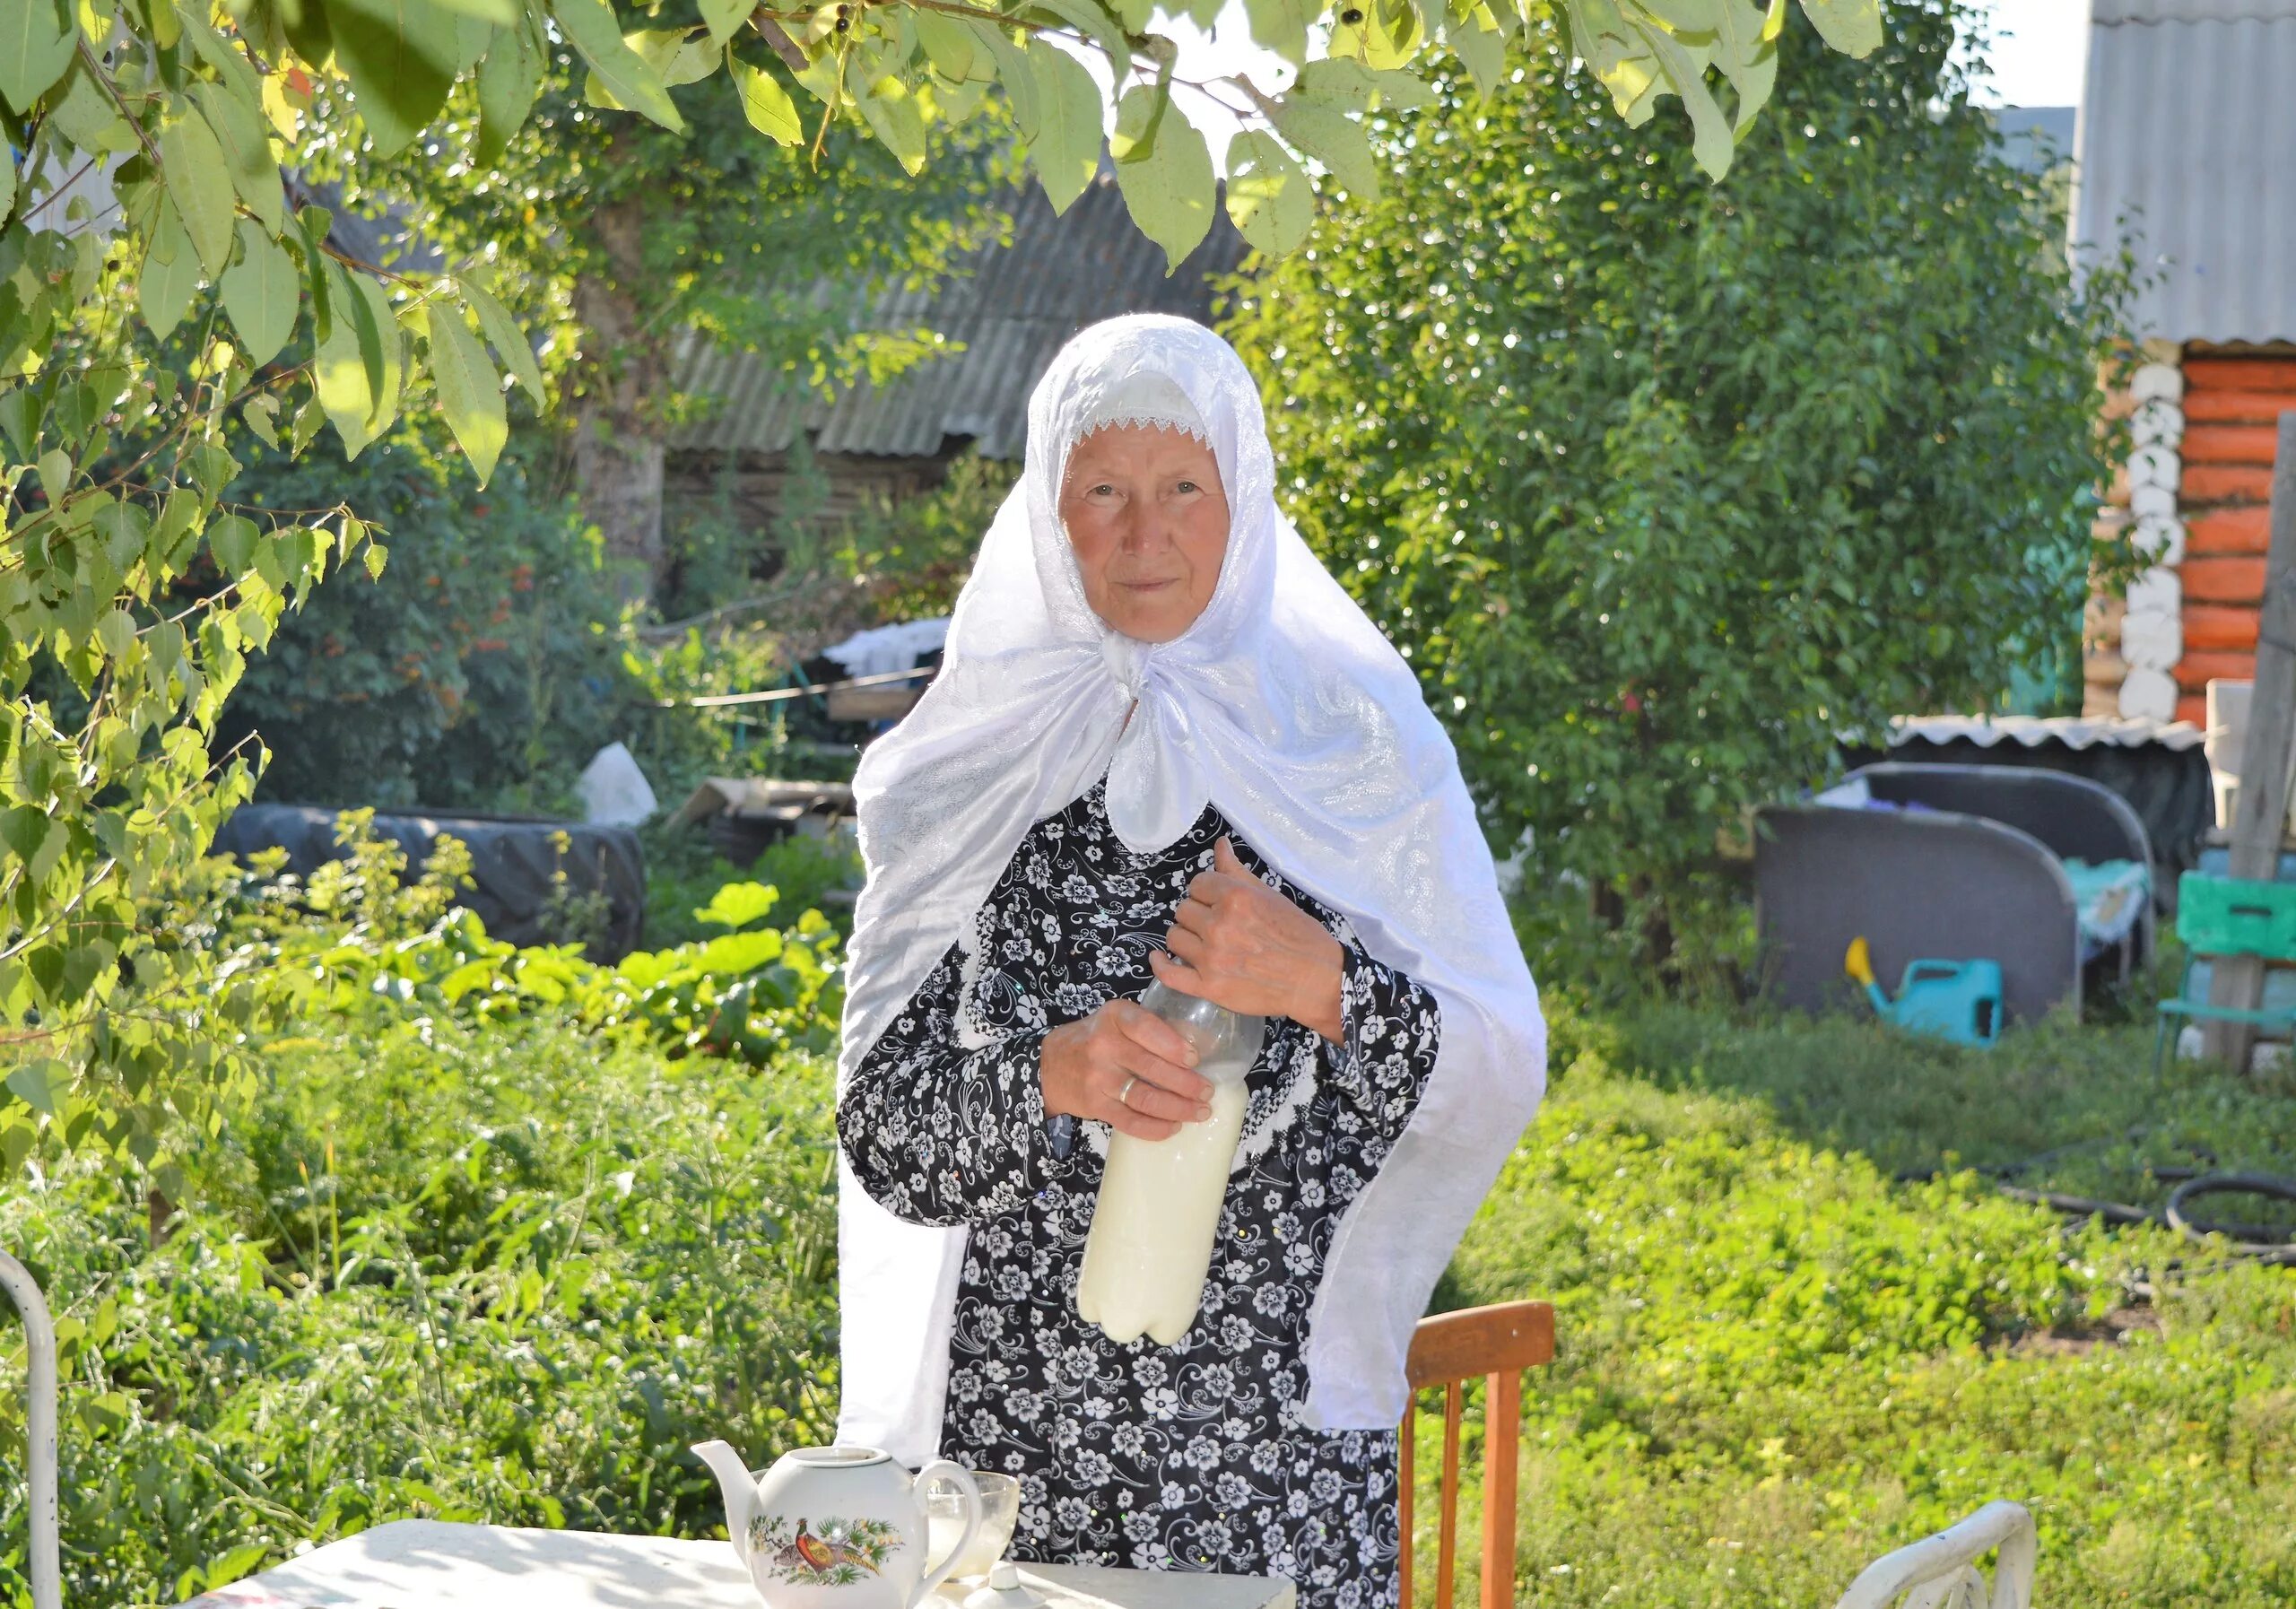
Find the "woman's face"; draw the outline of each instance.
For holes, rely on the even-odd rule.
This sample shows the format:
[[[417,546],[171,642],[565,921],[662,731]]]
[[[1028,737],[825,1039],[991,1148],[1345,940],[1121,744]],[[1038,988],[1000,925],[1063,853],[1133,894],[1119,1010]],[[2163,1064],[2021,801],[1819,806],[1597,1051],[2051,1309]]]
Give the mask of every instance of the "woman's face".
[[[1213,455],[1206,445],[1185,432],[1151,426],[1109,426],[1083,438],[1070,457],[1058,509],[1079,565],[1087,602],[1105,623],[1126,636],[1146,642],[1169,642],[1184,633],[1209,604],[1218,579],[1230,532],[1230,509]]]

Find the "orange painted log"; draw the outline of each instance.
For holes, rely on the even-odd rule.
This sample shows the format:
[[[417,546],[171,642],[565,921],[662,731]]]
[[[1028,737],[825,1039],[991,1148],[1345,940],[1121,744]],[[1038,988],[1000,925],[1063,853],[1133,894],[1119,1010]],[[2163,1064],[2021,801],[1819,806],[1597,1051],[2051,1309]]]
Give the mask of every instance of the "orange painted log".
[[[2239,500],[2262,503],[2269,500],[2271,469],[2267,466],[2239,466],[2197,464],[2184,468],[2181,478],[2181,497],[2187,505]]]
[[[2259,632],[2259,611],[2255,607],[2187,604],[2182,613],[2183,643],[2187,653],[2214,649],[2253,650]]]
[[[2174,719],[2205,726],[2206,705],[2205,694],[2199,695],[2185,695],[2178,699]]]
[[[2296,408],[2296,391],[2188,391],[2181,405],[2187,425],[2209,422],[2237,422],[2274,424],[2280,413]]]
[[[2274,426],[2213,424],[2187,427],[2180,453],[2187,467],[2203,464],[2249,464],[2271,465],[2276,450],[2277,432]]]
[[[2179,687],[2187,692],[2204,692],[2207,683],[2215,679],[2254,679],[2255,655],[2223,652],[2187,653],[2171,671]]]
[[[2189,356],[2181,366],[2187,393],[2203,390],[2275,391],[2296,392],[2296,359],[2239,356]]]
[[[2226,557],[2188,559],[2180,570],[2183,595],[2187,599],[2202,603],[2259,604],[2264,595],[2266,564],[2263,558]]]
[[[2192,555],[2263,554],[2267,551],[2269,537],[2269,510],[2263,506],[2220,508],[2190,519],[2187,524],[2187,553]]]

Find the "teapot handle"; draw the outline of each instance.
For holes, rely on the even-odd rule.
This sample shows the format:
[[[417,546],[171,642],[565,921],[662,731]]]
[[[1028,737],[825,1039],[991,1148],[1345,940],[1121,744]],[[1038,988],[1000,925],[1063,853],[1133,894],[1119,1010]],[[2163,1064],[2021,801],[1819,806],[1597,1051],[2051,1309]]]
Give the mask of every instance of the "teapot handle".
[[[962,1534],[938,1566],[926,1570],[907,1608],[914,1609],[948,1579],[957,1560],[962,1557],[973,1541],[981,1525],[981,1501],[978,1484],[970,1470],[946,1459],[935,1459],[925,1465],[918,1474],[914,1488],[921,1494],[936,1479],[945,1478],[955,1483],[965,1497],[967,1520]]]

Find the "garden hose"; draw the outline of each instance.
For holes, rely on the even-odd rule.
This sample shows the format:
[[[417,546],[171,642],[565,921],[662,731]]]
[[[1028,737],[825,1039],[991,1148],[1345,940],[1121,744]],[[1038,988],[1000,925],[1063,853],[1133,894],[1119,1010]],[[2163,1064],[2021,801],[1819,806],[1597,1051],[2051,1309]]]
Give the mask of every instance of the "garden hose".
[[[2205,1174],[2188,1178],[2172,1190],[2163,1212],[2167,1223],[2188,1239],[2200,1239],[2212,1233],[2222,1233],[2234,1241],[2236,1254],[2282,1266],[2296,1266],[2296,1243],[2274,1227],[2189,1220],[2183,1210],[2187,1203],[2211,1194],[2246,1194],[2296,1202],[2296,1179],[2264,1174]]]
[[[1996,1191],[2012,1199],[2082,1218],[2096,1217],[2112,1224],[2146,1223],[2167,1227],[2194,1242],[2222,1235],[2235,1256],[2275,1265],[2296,1267],[2296,1236],[2282,1227],[2193,1217],[2186,1210],[2188,1203],[2213,1195],[2252,1195],[2296,1203],[2296,1178],[2266,1174],[2205,1172],[2190,1167],[2144,1167],[2152,1178],[2176,1185],[2163,1208],[2156,1210],[2118,1202],[2017,1187],[2005,1182],[2048,1161],[2092,1145],[2140,1137],[2141,1130],[2126,1136],[2104,1136],[2060,1146],[2013,1164],[1984,1170],[1995,1178]],[[1900,1172],[1900,1180],[1917,1183],[1936,1177],[1937,1169]],[[2204,1152],[2200,1153],[2212,1164],[2216,1158]]]

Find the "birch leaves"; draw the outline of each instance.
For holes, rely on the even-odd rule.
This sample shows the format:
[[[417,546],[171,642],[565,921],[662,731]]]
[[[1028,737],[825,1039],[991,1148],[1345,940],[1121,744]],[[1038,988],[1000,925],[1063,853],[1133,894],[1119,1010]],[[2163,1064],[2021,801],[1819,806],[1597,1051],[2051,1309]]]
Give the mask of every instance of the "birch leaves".
[[[1611,92],[1618,112],[1633,127],[1648,122],[1657,99],[1671,92],[1681,99],[1692,126],[1694,152],[1702,169],[1718,182],[1727,173],[1735,146],[1769,99],[1777,79],[1777,46],[1786,18],[1786,0],[1769,0],[1766,8],[1749,0],[1564,0],[1564,13],[1574,48]],[[1866,0],[1801,0],[1803,10],[1829,47],[1861,59],[1879,46],[1883,36],[1879,7]]]

